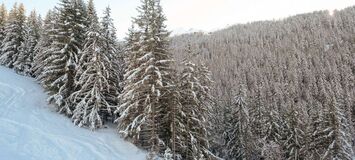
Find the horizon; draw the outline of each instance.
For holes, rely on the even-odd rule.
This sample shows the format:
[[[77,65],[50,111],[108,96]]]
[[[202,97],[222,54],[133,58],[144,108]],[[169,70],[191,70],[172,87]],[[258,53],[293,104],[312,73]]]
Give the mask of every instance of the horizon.
[[[162,0],[163,11],[167,18],[166,24],[169,30],[172,31],[172,35],[177,35],[197,31],[210,32],[226,28],[238,24],[242,24],[259,21],[274,20],[282,19],[299,14],[309,13],[314,11],[327,10],[331,13],[335,10],[340,10],[355,5],[355,1],[351,0],[340,0],[336,1],[328,0],[314,0],[310,2],[307,0],[271,0],[267,2],[260,0],[252,0],[253,4],[246,0],[181,0],[177,1],[171,0]],[[123,40],[126,36],[128,29],[131,25],[131,19],[137,15],[136,8],[140,5],[140,0],[131,0],[127,1],[121,0],[93,0],[96,6],[96,10],[100,18],[105,7],[109,6],[112,10],[112,14],[117,32],[117,36],[119,40]],[[54,8],[59,2],[59,0],[4,0],[3,2],[9,11],[15,2],[25,4],[27,14],[34,9],[43,17],[45,16],[48,10]]]

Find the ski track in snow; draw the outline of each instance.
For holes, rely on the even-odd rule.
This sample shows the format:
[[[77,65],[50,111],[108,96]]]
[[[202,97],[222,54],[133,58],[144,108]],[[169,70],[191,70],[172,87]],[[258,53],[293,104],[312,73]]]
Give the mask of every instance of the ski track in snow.
[[[141,160],[145,159],[146,153],[140,150],[132,144],[125,141],[118,136],[114,129],[101,129],[94,132],[74,126],[72,122],[66,117],[55,112],[53,108],[49,107],[46,101],[47,96],[41,87],[36,83],[34,79],[18,75],[11,70],[0,66],[0,160],[80,160]]]

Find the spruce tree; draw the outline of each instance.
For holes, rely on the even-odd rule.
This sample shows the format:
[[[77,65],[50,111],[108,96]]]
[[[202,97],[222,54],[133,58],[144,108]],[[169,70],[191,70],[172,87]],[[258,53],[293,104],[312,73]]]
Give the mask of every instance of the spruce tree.
[[[25,13],[25,9],[23,4],[20,4],[18,7],[16,3],[10,12],[9,17],[9,18],[4,31],[6,34],[1,47],[0,62],[0,64],[6,66],[10,68],[14,68],[14,64],[17,60],[20,49],[21,44],[24,42],[24,26],[23,28],[26,18]]]
[[[203,147],[206,147],[206,137],[205,132],[201,135],[200,131],[205,130],[205,121],[204,117],[199,117],[200,113],[200,100],[197,94],[200,90],[201,85],[197,78],[197,69],[196,65],[190,62],[184,62],[183,64],[184,68],[181,74],[181,78],[179,80],[180,84],[179,88],[181,97],[180,102],[182,106],[183,115],[186,117],[182,117],[184,126],[179,126],[179,129],[187,130],[184,133],[183,139],[185,142],[183,147],[185,147],[185,153],[182,153],[183,158],[186,159],[198,158],[198,159],[202,158],[203,154]],[[204,110],[201,114],[205,114]]]
[[[188,61],[182,63],[184,67],[179,80],[180,85],[179,86],[181,109],[181,111],[177,110],[179,112],[175,114],[182,115],[182,122],[183,126],[178,125],[177,130],[182,130],[183,136],[184,144],[183,148],[185,148],[181,154],[183,159],[208,159],[212,156],[208,150],[209,149],[208,134],[207,128],[208,124],[207,120],[207,116],[209,109],[209,102],[211,98],[209,86],[210,86],[212,82],[210,73],[207,68],[202,65],[196,65]],[[182,114],[178,114],[180,112],[182,112]]]
[[[75,77],[78,65],[78,59],[85,38],[87,19],[86,7],[83,1],[79,0],[61,0],[61,6],[58,10],[58,14],[57,28],[55,31],[53,41],[49,49],[50,51],[48,58],[45,60],[50,65],[46,65],[43,69],[43,71],[39,78],[44,86],[49,92],[50,96],[48,100],[50,103],[54,103],[58,107],[58,111],[66,114],[71,115],[74,107],[68,98],[76,89],[75,86]]]
[[[117,57],[118,55],[117,50],[118,48],[117,43],[116,28],[115,28],[113,20],[111,16],[111,9],[110,7],[106,7],[103,14],[104,14],[101,21],[101,32],[103,35],[103,36],[105,39],[106,47],[105,45],[106,52],[108,52],[112,58]]]
[[[274,104],[274,106],[269,108],[269,109],[266,113],[265,126],[266,130],[264,139],[268,142],[272,141],[276,143],[277,144],[281,144],[280,139],[281,141],[282,129],[282,125],[281,118],[279,114],[274,107],[277,104]]]
[[[80,86],[80,89],[71,95],[71,101],[76,104],[73,114],[72,118],[74,121],[74,123],[80,126],[87,126],[93,129],[102,127],[104,121],[103,116],[106,114],[112,114],[111,109],[116,103],[111,102],[112,98],[118,95],[110,95],[113,86],[112,81],[109,80],[111,76],[112,68],[112,63],[107,52],[104,52],[105,40],[100,33],[100,28],[97,16],[95,10],[93,6],[88,5],[91,6],[89,14],[89,18],[91,19],[91,24],[89,28],[87,34],[87,38],[83,50],[81,54],[80,63],[76,77],[78,77],[78,82],[77,80],[76,85]]]
[[[251,116],[250,122],[253,129],[253,135],[260,139],[265,137],[265,126],[263,125],[265,122],[265,106],[264,102],[265,102],[264,86],[261,84],[260,84],[255,88],[257,88],[256,91],[254,98],[252,102],[254,103],[250,104],[250,118]]]
[[[58,14],[55,9],[53,10],[49,10],[43,22],[43,26],[41,26],[40,39],[34,49],[34,57],[32,71],[32,75],[41,81],[40,77],[42,77],[41,74],[43,74],[43,69],[50,64],[49,58],[52,52],[51,48],[50,48],[55,38],[55,36],[58,30],[57,24],[58,20]]]
[[[297,79],[298,78],[295,74],[296,67],[292,67],[287,71],[289,72],[287,76],[290,86],[286,88],[285,96],[289,99],[285,102],[287,109],[283,116],[285,123],[282,128],[283,139],[282,146],[286,152],[285,157],[290,160],[295,159],[304,159],[306,154],[304,149],[306,146],[306,139],[305,120],[300,117],[303,117],[301,108],[303,108],[298,97],[298,93],[296,87],[298,82]],[[294,62],[290,62],[290,66],[294,65]]]
[[[24,37],[24,41],[21,45],[19,51],[18,59],[17,60],[14,64],[14,68],[16,72],[25,75],[31,75],[32,66],[34,58],[34,53],[35,47],[37,44],[39,40],[40,36],[40,20],[35,10],[30,13],[30,14],[25,25]]]
[[[2,42],[5,36],[5,26],[7,22],[8,15],[7,14],[7,10],[4,3],[2,3],[0,7],[0,46],[2,46]],[[1,55],[1,51],[0,53]]]
[[[320,135],[316,141],[324,146],[325,151],[322,156],[322,159],[347,160],[351,160],[354,154],[351,143],[351,135],[350,130],[349,123],[347,119],[343,108],[344,104],[336,97],[340,95],[339,88],[335,87],[331,88],[330,84],[326,84],[327,89],[329,92],[327,93],[332,93],[331,99],[327,99],[324,107],[321,125],[316,133]]]
[[[90,27],[92,27],[93,23],[99,23],[97,22],[98,20],[98,19],[94,4],[93,0],[89,0],[87,6],[87,25]],[[94,24],[96,25],[98,24]]]
[[[140,36],[137,38],[129,38],[135,41],[131,48],[134,50],[128,50],[127,57],[127,67],[124,82],[124,87],[123,92],[120,97],[122,103],[117,111],[122,115],[118,118],[120,134],[121,132],[125,137],[130,139],[136,144],[150,151],[149,157],[151,158],[163,153],[165,146],[169,143],[170,137],[169,132],[166,132],[170,125],[165,122],[165,116],[169,111],[171,103],[170,90],[173,85],[173,70],[171,66],[172,61],[170,53],[167,52],[168,44],[168,33],[164,24],[165,19],[161,12],[160,5],[158,0],[142,0],[142,6],[138,8],[139,16],[133,21],[138,26],[136,33],[130,34]],[[139,49],[137,49],[136,45],[139,45]]]
[[[286,152],[286,153],[285,157],[290,160],[295,159],[303,159],[305,156],[303,147],[305,147],[305,135],[303,123],[300,119],[300,115],[298,110],[293,103],[291,107],[290,107],[285,119],[286,119],[286,124],[284,129],[283,146]]]
[[[252,134],[250,124],[250,117],[245,98],[246,96],[245,89],[242,85],[239,87],[239,91],[234,101],[234,106],[231,114],[232,116],[230,120],[231,126],[226,131],[229,135],[225,145],[226,145],[225,158],[228,159],[256,159],[261,158],[256,155],[258,154],[257,149],[255,138]]]
[[[120,84],[123,79],[124,69],[123,53],[121,53],[118,49],[116,33],[116,29],[114,25],[113,20],[111,17],[111,10],[108,6],[104,11],[104,17],[102,17],[101,24],[100,32],[102,36],[103,40],[102,52],[110,59],[111,63],[110,62],[110,67],[108,68],[111,76],[108,79],[111,85],[110,86],[110,93],[107,93],[106,97],[110,97],[111,98],[107,100],[114,104],[117,105],[117,98],[120,93],[121,93],[122,89],[121,84]]]

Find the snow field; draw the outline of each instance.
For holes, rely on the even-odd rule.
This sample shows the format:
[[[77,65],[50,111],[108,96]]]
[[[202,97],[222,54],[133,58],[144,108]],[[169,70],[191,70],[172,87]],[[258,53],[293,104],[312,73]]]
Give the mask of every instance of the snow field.
[[[79,128],[74,125],[71,120],[55,112],[53,108],[48,106],[46,101],[47,97],[42,88],[36,83],[34,79],[18,75],[11,70],[0,66],[0,160],[69,160],[141,160],[145,159],[146,153],[140,150],[132,144],[121,139],[114,129],[101,129],[94,132],[87,129]]]

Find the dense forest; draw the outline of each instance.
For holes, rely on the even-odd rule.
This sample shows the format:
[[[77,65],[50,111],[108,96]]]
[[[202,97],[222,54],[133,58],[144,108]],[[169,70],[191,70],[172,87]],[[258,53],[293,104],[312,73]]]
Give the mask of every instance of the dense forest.
[[[4,4],[0,6],[0,64],[13,69],[19,74],[36,78],[49,95],[48,102],[56,107],[58,112],[69,117],[75,125],[93,130],[115,125],[119,135],[148,152],[147,159],[184,160],[220,159],[233,160],[245,159],[252,160],[266,159],[271,160],[291,159],[295,160],[312,159],[351,160],[354,155],[355,139],[355,6],[331,13],[325,11],[303,14],[275,21],[263,21],[237,25],[211,33],[196,32],[172,37],[165,24],[166,19],[159,0],[141,0],[141,4],[138,8],[138,16],[132,19],[132,25],[125,40],[121,42],[117,41],[116,32],[109,6],[103,11],[103,17],[98,17],[93,1],[73,0],[60,0],[59,5],[49,11],[43,18],[33,10],[27,17],[24,4],[15,4],[8,13]]]
[[[353,25],[355,21],[355,7],[350,7],[340,11],[335,11],[332,15],[327,11],[322,11],[298,15],[277,21],[264,21],[238,25],[222,30],[207,34],[201,33],[186,34],[172,38],[171,49],[177,59],[181,60],[187,57],[192,57],[196,61],[201,61],[207,64],[213,75],[213,89],[212,94],[215,98],[210,117],[211,127],[211,150],[218,155],[227,159],[240,159],[238,157],[249,159],[257,159],[261,156],[267,159],[349,159],[353,152],[355,134],[354,129],[355,123],[355,29]],[[185,52],[186,47],[191,48],[192,52]]]

